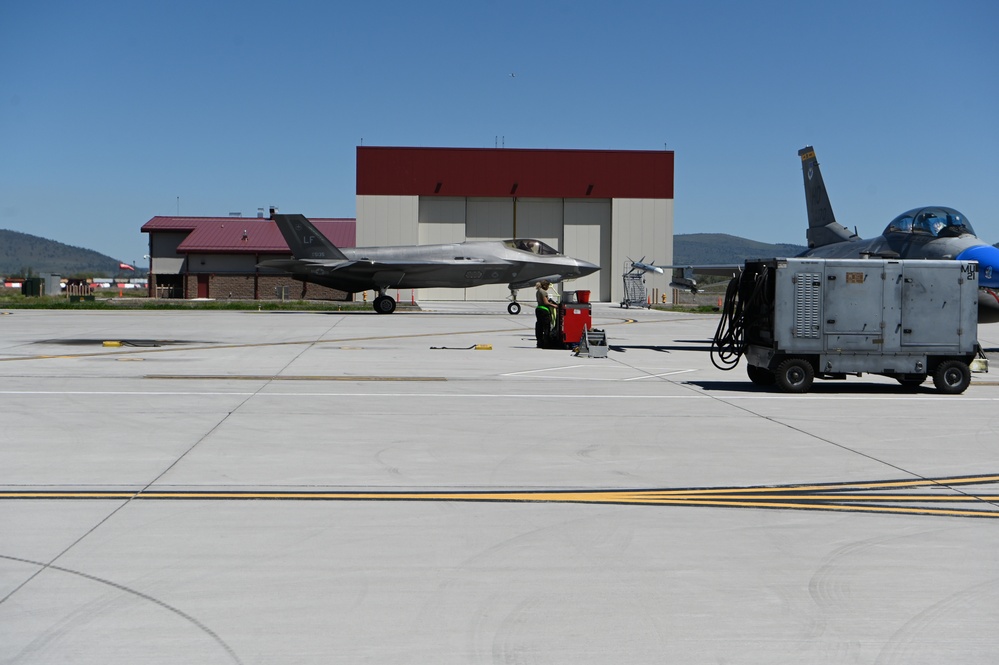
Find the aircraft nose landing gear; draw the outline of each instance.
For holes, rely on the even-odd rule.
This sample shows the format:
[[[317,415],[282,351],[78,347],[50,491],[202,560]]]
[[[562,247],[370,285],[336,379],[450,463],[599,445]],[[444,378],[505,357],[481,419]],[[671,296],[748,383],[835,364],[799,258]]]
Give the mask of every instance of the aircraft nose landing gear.
[[[518,315],[521,311],[521,306],[517,300],[517,289],[510,288],[512,302],[508,305],[507,310],[510,315]]]

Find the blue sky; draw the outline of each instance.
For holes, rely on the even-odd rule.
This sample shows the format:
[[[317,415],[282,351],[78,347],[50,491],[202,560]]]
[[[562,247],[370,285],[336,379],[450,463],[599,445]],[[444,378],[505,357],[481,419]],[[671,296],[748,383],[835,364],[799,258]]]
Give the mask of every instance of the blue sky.
[[[0,227],[35,234],[142,264],[149,245],[139,226],[156,214],[182,215],[252,215],[267,205],[316,217],[355,216],[355,147],[361,145],[531,148],[675,150],[675,232],[721,232],[769,242],[804,242],[804,204],[798,148],[814,144],[838,220],[870,237],[900,211],[926,204],[950,205],[964,212],[985,241],[999,242],[999,39],[999,3],[989,1],[695,2],[406,2],[50,1],[8,0],[0,4]]]

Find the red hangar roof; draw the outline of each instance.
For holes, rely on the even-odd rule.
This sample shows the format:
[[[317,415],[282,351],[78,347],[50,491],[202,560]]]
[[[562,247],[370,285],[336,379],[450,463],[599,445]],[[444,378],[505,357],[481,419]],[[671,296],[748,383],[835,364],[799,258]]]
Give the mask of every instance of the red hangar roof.
[[[580,150],[372,147],[358,146],[356,154],[356,194],[361,195],[394,195],[472,197],[612,198],[672,199],[674,190],[674,151]]]
[[[189,235],[182,241],[177,250],[177,254],[192,253],[229,253],[292,254],[287,244],[274,222],[266,219],[234,217],[173,217],[155,216],[142,226],[141,231],[146,233],[159,232],[177,232],[188,231]],[[325,218],[310,219],[322,233],[338,247],[354,247],[356,243],[356,220],[344,218],[335,219]]]

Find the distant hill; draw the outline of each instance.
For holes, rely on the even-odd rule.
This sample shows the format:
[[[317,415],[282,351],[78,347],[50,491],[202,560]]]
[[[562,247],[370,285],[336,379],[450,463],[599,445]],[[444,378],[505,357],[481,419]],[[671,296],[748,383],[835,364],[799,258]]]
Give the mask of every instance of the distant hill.
[[[674,235],[674,244],[673,263],[706,265],[717,264],[741,264],[747,259],[787,257],[793,257],[805,251],[808,247],[791,244],[768,244],[725,234],[698,233]]]
[[[54,273],[66,277],[78,275],[101,276],[113,276],[119,274],[119,261],[115,259],[92,250],[71,246],[55,241],[32,235],[9,230],[0,229],[0,276],[22,276]]]

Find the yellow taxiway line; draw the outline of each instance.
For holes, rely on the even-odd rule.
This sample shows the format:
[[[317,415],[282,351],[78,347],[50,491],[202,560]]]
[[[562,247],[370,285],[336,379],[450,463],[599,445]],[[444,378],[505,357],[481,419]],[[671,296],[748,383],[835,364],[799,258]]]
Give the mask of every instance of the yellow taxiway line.
[[[0,500],[209,500],[316,501],[421,501],[605,504],[659,506],[689,506],[809,510],[962,517],[999,518],[999,494],[967,493],[955,488],[962,486],[999,484],[999,474],[943,478],[802,485],[676,489],[508,491],[359,491],[341,492],[315,491],[230,491],[150,490],[132,491],[12,490],[0,491]],[[895,490],[934,487],[952,492],[947,494],[919,492],[894,493]],[[975,504],[975,508],[954,506],[954,504]]]

